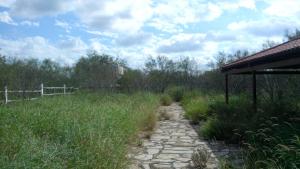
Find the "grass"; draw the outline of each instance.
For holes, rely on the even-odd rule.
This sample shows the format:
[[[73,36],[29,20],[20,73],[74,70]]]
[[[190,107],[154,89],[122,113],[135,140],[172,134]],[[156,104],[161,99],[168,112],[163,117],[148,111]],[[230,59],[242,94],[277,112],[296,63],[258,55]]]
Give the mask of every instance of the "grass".
[[[163,94],[160,99],[160,101],[163,106],[167,106],[171,105],[172,101],[172,98],[167,94]]]
[[[198,96],[199,97],[192,98],[188,100],[184,100],[182,103],[183,106],[185,110],[185,116],[194,123],[198,123],[199,121],[206,120],[208,116],[208,109],[209,107],[207,102],[208,102],[204,97]]]
[[[296,98],[289,98],[279,101],[260,100],[259,103],[258,111],[253,111],[252,104],[246,95],[231,96],[229,104],[224,103],[224,97],[217,96],[201,95],[198,91],[198,94],[194,92],[186,93],[182,101],[182,104],[186,112],[186,117],[196,123],[203,121],[200,126],[200,134],[204,139],[221,140],[227,143],[235,143],[241,145],[244,151],[243,156],[245,163],[244,168],[249,169],[263,168],[264,169],[293,169],[300,168],[300,122],[299,124],[300,111],[299,100]],[[223,168],[231,168],[229,161]]]
[[[134,94],[132,95],[95,93],[97,94],[79,94],[72,96],[68,96],[45,98],[29,102],[22,102],[0,107],[0,164],[1,168],[90,168],[111,169],[126,168],[128,160],[126,157],[128,145],[136,139],[135,137],[140,130],[151,130],[155,124],[156,120],[156,116],[154,112],[159,104],[159,99],[156,95],[145,93]]]
[[[176,86],[168,88],[165,92],[166,93],[174,100],[172,101],[179,102],[183,99],[185,89],[183,88],[185,87]]]

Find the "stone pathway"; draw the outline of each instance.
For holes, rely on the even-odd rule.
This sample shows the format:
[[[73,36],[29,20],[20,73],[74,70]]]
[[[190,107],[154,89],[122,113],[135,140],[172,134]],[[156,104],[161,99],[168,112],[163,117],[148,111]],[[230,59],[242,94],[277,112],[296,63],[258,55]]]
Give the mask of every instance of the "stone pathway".
[[[135,152],[128,156],[133,159],[133,164],[128,168],[133,169],[178,169],[193,168],[192,155],[197,149],[205,150],[209,153],[209,158],[207,164],[207,169],[213,169],[218,168],[219,160],[217,159],[218,155],[227,155],[230,149],[221,149],[221,151],[218,146],[211,146],[214,147],[218,147],[217,150],[212,149],[210,144],[205,141],[199,139],[198,135],[190,124],[188,120],[184,119],[183,115],[184,111],[178,103],[174,103],[170,106],[165,106],[160,108],[160,113],[168,120],[159,121],[157,128],[149,139],[143,140],[143,144],[140,148],[136,148]]]

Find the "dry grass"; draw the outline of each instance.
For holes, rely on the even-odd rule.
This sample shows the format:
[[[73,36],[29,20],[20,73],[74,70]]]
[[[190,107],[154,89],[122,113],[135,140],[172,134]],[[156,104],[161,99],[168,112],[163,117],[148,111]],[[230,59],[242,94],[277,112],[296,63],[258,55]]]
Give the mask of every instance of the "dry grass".
[[[193,153],[192,157],[192,161],[194,165],[194,168],[197,169],[205,169],[207,167],[207,163],[210,156],[208,152],[205,150],[198,149]]]
[[[168,120],[172,119],[173,116],[174,115],[168,112],[164,109],[163,109],[161,110],[160,111],[160,117],[159,118],[162,122],[164,120]]]

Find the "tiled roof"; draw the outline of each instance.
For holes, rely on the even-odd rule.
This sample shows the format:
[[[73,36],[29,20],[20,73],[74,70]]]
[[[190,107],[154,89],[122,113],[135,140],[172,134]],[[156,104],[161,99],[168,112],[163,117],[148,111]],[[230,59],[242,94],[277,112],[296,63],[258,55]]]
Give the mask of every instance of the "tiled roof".
[[[241,64],[246,64],[250,62],[262,59],[275,54],[285,52],[293,49],[300,48],[300,38],[293,40],[281,44],[268,49],[262,51],[244,58],[239,59],[233,62],[227,64],[222,67],[223,68],[227,68],[227,69],[233,66]]]

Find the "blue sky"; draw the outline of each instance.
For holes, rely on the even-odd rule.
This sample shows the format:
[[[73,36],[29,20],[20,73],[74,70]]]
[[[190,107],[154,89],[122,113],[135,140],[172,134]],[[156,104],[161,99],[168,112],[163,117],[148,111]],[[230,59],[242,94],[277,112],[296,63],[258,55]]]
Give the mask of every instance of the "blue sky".
[[[0,53],[20,58],[36,58],[40,59],[49,58],[62,64],[72,65],[89,50],[95,50],[101,53],[106,53],[126,60],[130,67],[141,68],[145,60],[150,56],[164,55],[170,58],[177,59],[183,56],[189,56],[204,67],[210,62],[219,51],[232,52],[238,49],[248,49],[255,52],[261,48],[261,44],[267,40],[282,42],[285,30],[293,30],[300,27],[300,0],[208,0],[79,0],[0,0]]]

